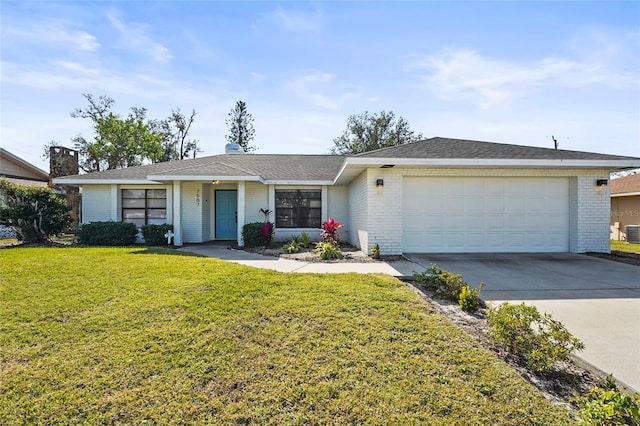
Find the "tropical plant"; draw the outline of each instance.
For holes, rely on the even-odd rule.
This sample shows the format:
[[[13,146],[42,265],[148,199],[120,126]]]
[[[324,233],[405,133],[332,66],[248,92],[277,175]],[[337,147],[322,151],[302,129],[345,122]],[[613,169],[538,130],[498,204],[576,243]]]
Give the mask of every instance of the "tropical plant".
[[[271,244],[272,239],[274,232],[274,225],[271,221],[266,221],[262,226],[261,230],[263,241],[263,245],[268,248]]]
[[[380,247],[378,243],[377,242],[371,250],[371,257],[374,259],[379,260],[381,256],[380,253]]]
[[[316,242],[316,247],[314,251],[322,260],[326,260],[337,259],[341,257],[340,249],[334,244],[329,242],[324,241]]]
[[[290,254],[293,253],[298,253],[300,250],[302,246],[298,236],[292,236],[288,242],[283,246],[283,248],[286,252]]]
[[[307,232],[303,232],[300,234],[299,241],[300,243],[303,248],[309,248],[311,242],[309,234]]]
[[[339,245],[341,240],[341,235],[339,229],[345,227],[340,222],[336,221],[333,217],[329,217],[327,221],[323,222],[322,225],[321,237],[323,242],[330,243],[334,245]]]

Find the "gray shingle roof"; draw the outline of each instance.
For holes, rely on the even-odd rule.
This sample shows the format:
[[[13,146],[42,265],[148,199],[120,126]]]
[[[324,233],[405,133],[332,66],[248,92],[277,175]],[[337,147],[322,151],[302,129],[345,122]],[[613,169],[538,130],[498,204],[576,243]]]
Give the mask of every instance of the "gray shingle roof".
[[[257,176],[267,181],[332,181],[338,173],[344,161],[344,157],[331,155],[296,155],[274,154],[222,154],[206,157],[145,165],[113,170],[109,170],[74,176],[67,176],[56,180],[74,179],[79,178],[86,180],[146,180],[148,176],[201,176],[222,177]]]
[[[69,182],[132,181],[146,181],[150,175],[153,180],[163,181],[163,175],[168,181],[174,177],[236,178],[243,178],[255,177],[263,181],[276,182],[334,182],[348,158],[379,162],[385,159],[434,160],[460,159],[505,160],[560,160],[625,161],[638,162],[638,158],[574,151],[456,139],[450,139],[437,137],[408,144],[381,149],[349,157],[333,155],[244,154],[226,154],[119,169],[65,177],[55,179],[59,183]],[[365,165],[352,166],[351,174],[356,173]],[[348,180],[354,177],[345,175],[341,178]]]
[[[526,146],[457,139],[453,139],[438,137],[407,144],[380,149],[356,155],[356,157],[391,158],[472,159],[516,159],[539,160],[616,160],[633,159],[628,157],[593,153]]]

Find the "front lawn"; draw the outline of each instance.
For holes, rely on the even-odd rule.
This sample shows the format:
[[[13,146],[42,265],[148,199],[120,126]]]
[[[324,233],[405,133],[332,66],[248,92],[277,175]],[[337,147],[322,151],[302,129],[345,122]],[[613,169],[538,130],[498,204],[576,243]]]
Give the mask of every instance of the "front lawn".
[[[384,276],[284,274],[227,263],[214,259],[175,255],[171,250],[128,248],[16,248],[0,250],[0,424],[207,424],[572,424],[570,413],[548,402],[537,389],[430,308],[418,295],[394,278]]]

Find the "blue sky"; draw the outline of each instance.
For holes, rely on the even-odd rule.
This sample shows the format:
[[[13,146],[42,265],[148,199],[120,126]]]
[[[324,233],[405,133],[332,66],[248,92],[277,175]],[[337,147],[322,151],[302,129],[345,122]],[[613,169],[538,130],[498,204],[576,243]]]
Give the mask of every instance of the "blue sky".
[[[429,137],[438,136],[552,147],[551,134],[558,139],[561,148],[640,157],[640,2],[296,2],[171,2],[163,1],[107,2],[1,1],[0,6],[1,31],[0,110],[2,147],[48,171],[40,153],[51,139],[71,147],[70,139],[77,135],[92,136],[90,121],[69,117],[73,108],[86,106],[81,94],[107,95],[116,100],[115,110],[125,115],[131,106],[147,107],[149,118],[167,117],[173,108],[198,112],[190,135],[200,140],[201,156],[224,152],[227,114],[237,100],[244,100],[254,118],[258,153],[328,153],[333,139],[343,133],[347,116],[364,112],[392,111],[408,120],[412,129]]]

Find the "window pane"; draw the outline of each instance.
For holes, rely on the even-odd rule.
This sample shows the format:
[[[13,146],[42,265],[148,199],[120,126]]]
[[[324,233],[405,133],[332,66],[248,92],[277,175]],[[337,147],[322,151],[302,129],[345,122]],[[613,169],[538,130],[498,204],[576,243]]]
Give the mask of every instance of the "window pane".
[[[140,198],[144,199],[145,197],[145,190],[143,189],[123,189],[122,192],[122,198]]]
[[[147,217],[150,219],[166,219],[166,209],[148,209],[147,212]]]
[[[166,190],[164,189],[149,189],[151,190],[147,190],[147,198],[165,198],[166,200]]]
[[[124,199],[123,197],[122,203],[122,207],[125,208],[143,208],[144,210],[145,204],[145,200],[143,199],[137,199],[133,198],[129,199]]]
[[[148,199],[147,202],[147,207],[150,208],[166,208],[166,199],[162,199],[158,198],[160,199]]]
[[[143,209],[123,209],[123,220],[126,219],[143,219],[144,221],[145,215],[145,210]]]

